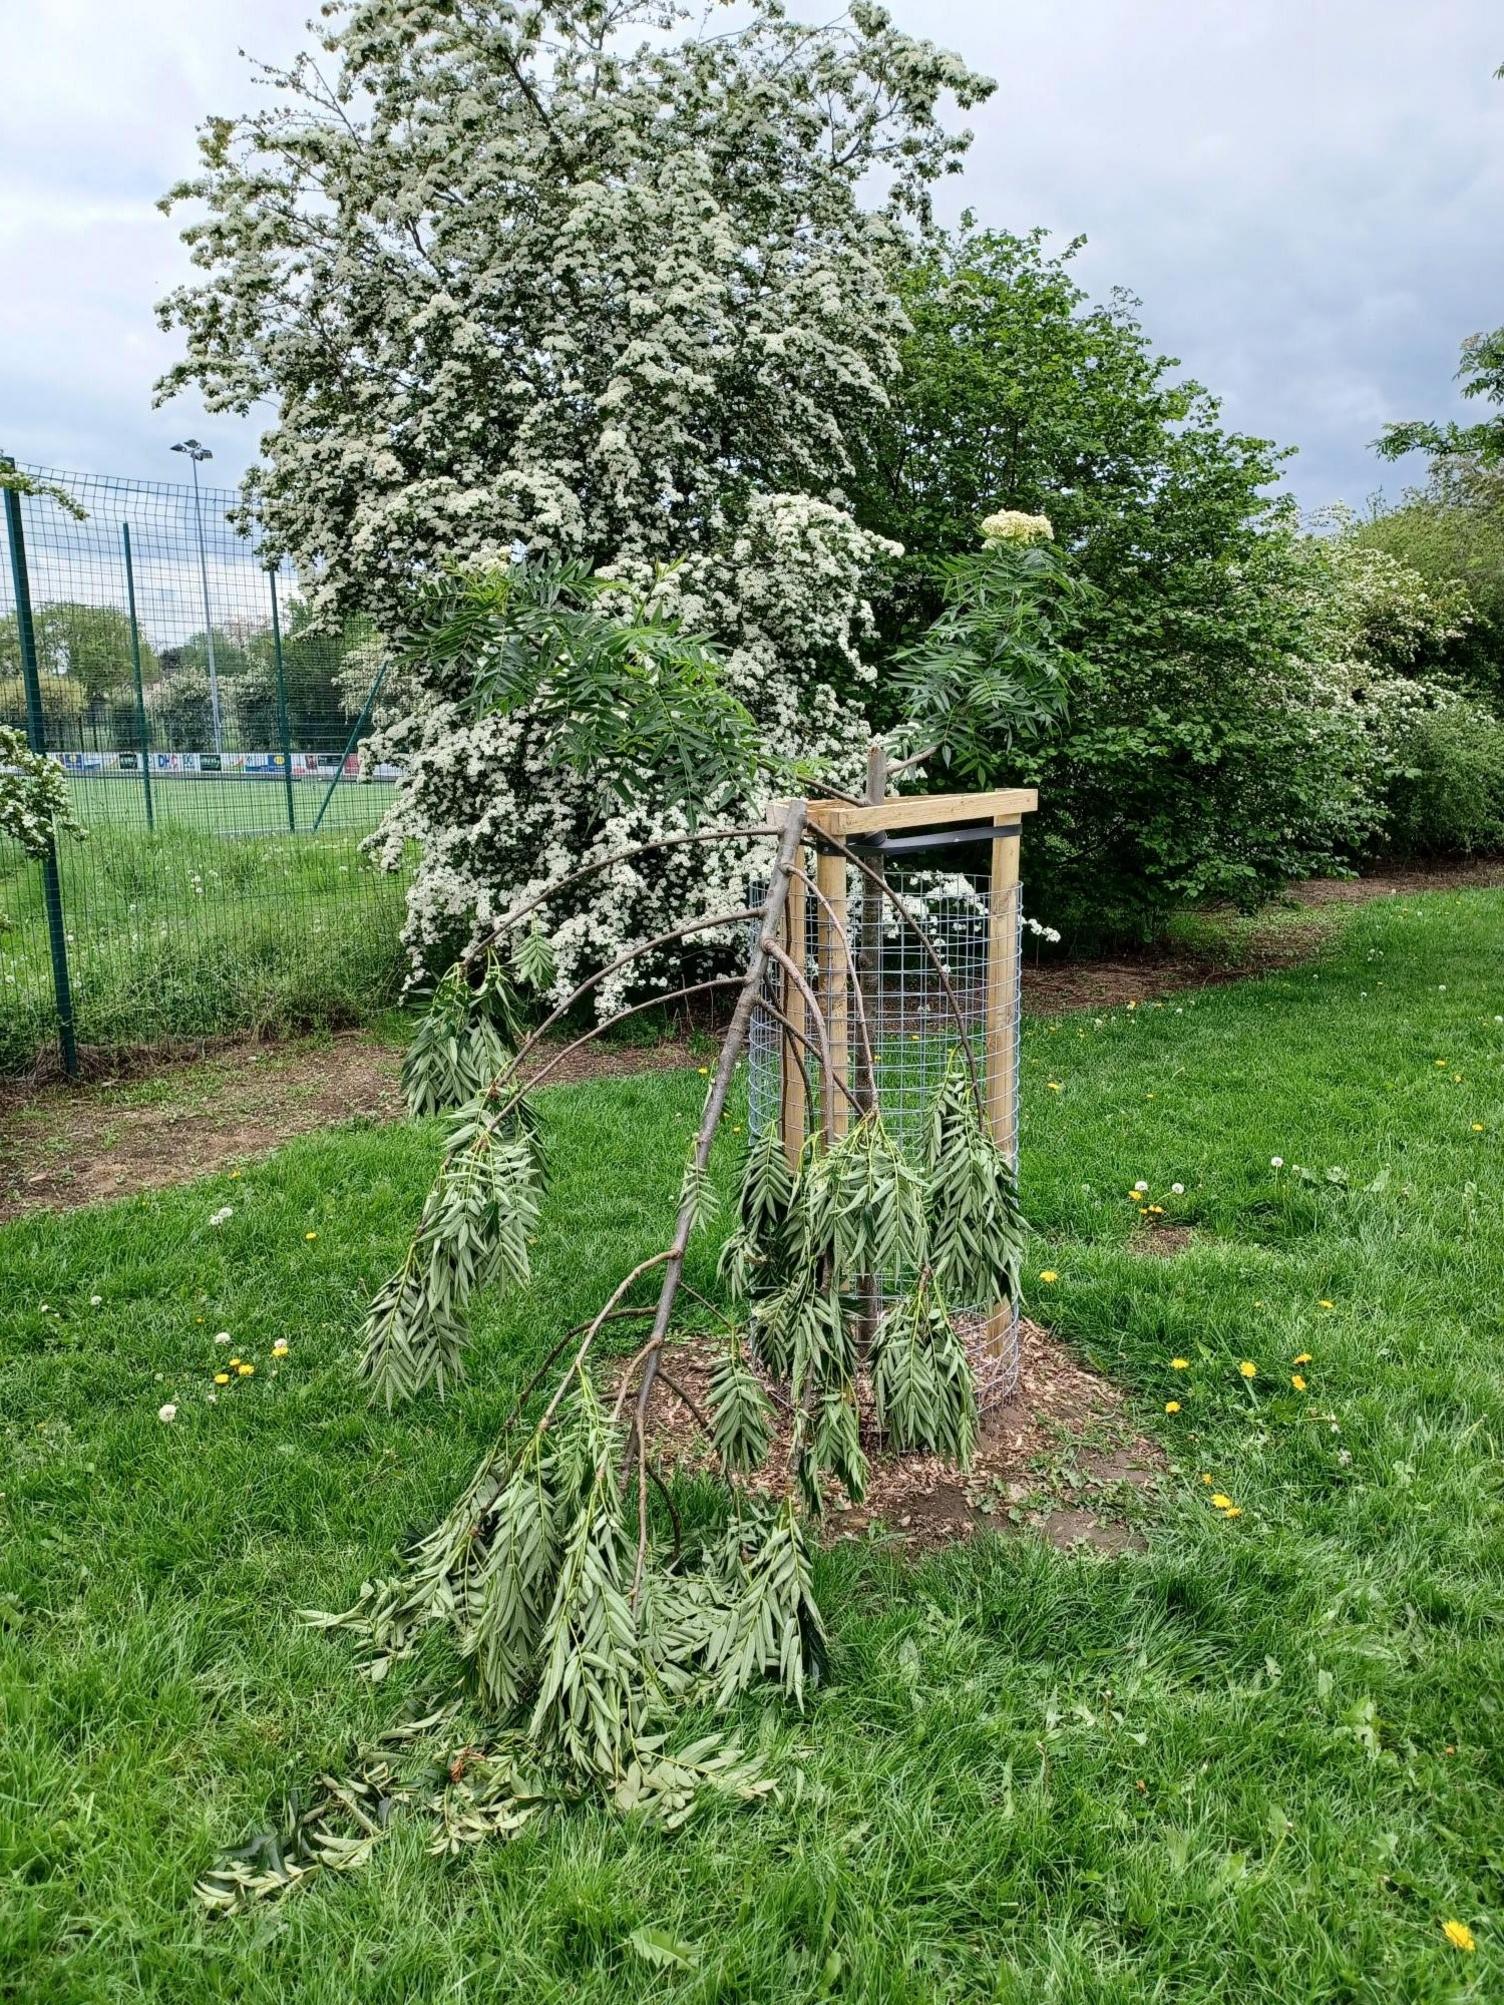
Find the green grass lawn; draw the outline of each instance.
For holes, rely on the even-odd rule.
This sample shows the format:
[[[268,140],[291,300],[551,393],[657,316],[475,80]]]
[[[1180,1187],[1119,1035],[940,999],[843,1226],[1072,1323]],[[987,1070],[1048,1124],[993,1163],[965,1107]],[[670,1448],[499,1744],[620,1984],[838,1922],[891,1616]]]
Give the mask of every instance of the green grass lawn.
[[[284,788],[275,782],[153,777],[156,828],[147,831],[140,780],[114,776],[74,782],[73,792],[89,838],[60,845],[61,898],[78,1037],[83,1044],[110,1049],[240,1031],[286,1030],[361,1021],[394,1001],[406,966],[399,942],[406,880],[376,871],[359,855],[359,839],[375,825],[391,789],[343,787],[318,835],[308,832],[323,792],[311,781],[293,787],[299,833],[286,827]],[[55,1038],[55,1007],[41,868],[8,843],[0,855],[0,1074],[23,1071]]]
[[[1142,1551],[1110,1560],[994,1536],[910,1567],[879,1546],[839,1548],[819,1568],[835,1661],[805,1717],[748,1704],[785,1787],[762,1809],[712,1808],[676,1839],[584,1812],[516,1843],[436,1860],[419,1821],[397,1825],[364,1872],[311,1883],[276,1908],[212,1924],[193,1905],[194,1877],[427,1687],[438,1666],[419,1658],[374,1688],[354,1676],[348,1644],[300,1624],[297,1608],[341,1606],[455,1495],[530,1366],[665,1229],[702,1083],[693,1073],[559,1090],[544,1103],[554,1171],[535,1285],[483,1315],[468,1389],[392,1418],[366,1408],[349,1370],[363,1300],[397,1256],[436,1158],[434,1129],[331,1131],[212,1181],[101,1210],[0,1227],[4,1497],[0,1504],[0,1996],[41,2000],[512,2000],[1209,2001],[1431,2001],[1504,1997],[1504,1572],[1499,1463],[1504,1396],[1504,893],[1399,898],[1358,911],[1320,969],[1025,1030],[1023,1189],[1038,1235],[1031,1308],[1119,1381],[1172,1460]],[[1176,1260],[1135,1251],[1132,1187],[1197,1234]],[[693,1968],[656,1970],[629,1946],[644,1925],[692,1946]],[[258,1373],[208,1404],[220,1329]],[[1476,1932],[1475,1955],[1447,1943],[1447,1919]],[[693,1282],[712,1287],[713,1247],[698,1247]]]

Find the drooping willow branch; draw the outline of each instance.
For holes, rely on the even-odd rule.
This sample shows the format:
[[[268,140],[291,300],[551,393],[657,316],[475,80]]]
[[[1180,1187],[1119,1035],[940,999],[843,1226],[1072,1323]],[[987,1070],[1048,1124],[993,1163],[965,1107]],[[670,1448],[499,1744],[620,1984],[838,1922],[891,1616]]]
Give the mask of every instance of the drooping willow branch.
[[[772,837],[779,833],[777,825],[761,824],[693,831],[646,840],[597,859],[560,878],[551,880],[544,890],[511,909],[466,949],[460,964],[468,969],[481,961],[505,934],[565,891],[623,862],[633,862],[646,853],[687,845]]]

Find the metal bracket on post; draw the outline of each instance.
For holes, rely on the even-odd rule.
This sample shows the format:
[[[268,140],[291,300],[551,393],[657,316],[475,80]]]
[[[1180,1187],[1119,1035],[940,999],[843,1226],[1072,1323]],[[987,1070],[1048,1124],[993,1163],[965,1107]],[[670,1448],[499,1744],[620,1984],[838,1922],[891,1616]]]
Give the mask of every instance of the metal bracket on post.
[[[19,650],[26,699],[28,740],[34,753],[45,755],[47,747],[36,652],[20,493],[6,487],[4,497],[9,552],[15,599]],[[76,1079],[79,1068],[60,881],[55,838],[50,832],[41,862],[62,1065],[66,1078]]]

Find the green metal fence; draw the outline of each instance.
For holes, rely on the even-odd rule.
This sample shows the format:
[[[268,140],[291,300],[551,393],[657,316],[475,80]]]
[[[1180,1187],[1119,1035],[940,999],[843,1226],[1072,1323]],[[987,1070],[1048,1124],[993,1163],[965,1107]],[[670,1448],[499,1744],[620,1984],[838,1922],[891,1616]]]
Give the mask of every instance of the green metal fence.
[[[404,874],[378,871],[360,850],[391,800],[397,773],[359,760],[382,667],[374,631],[358,618],[332,633],[315,625],[290,570],[268,568],[232,519],[236,496],[222,490],[25,469],[54,491],[5,495],[4,591],[0,591],[0,718],[62,763],[87,840],[59,839],[53,856],[34,861],[0,837],[0,1072],[24,1071],[54,1042],[69,1073],[81,1048],[112,1050],[229,1033],[356,1021],[391,1002],[400,988]]]

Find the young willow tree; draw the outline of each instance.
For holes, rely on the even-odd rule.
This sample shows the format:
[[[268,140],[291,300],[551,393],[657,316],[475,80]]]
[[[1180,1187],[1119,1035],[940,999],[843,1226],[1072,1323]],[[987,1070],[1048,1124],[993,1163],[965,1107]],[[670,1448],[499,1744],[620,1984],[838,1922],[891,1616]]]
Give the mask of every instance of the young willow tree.
[[[969,107],[991,88],[956,58],[899,31],[867,0],[820,28],[793,22],[777,0],[750,0],[738,29],[699,28],[670,0],[359,1],[331,9],[324,53],[270,74],[272,108],[204,127],[201,172],[169,198],[195,207],[185,235],[203,276],[162,303],[187,348],[162,388],[196,384],[210,409],[276,408],[248,494],[270,550],[289,552],[325,607],[368,612],[400,636],[416,590],[445,563],[493,565],[521,552],[613,573],[722,649],[729,681],[777,754],[861,759],[867,576],[892,546],[856,526],[846,501],[854,446],[881,413],[905,328],[892,276],[907,232],[926,219],[931,183],[957,166],[967,141],[939,123],[944,97]],[[526,706],[472,720],[456,710],[456,666],[416,663],[393,747],[412,776],[387,830],[392,845],[416,836],[424,852],[411,902],[411,944],[435,970],[461,937],[560,867],[673,828],[552,766]],[[560,979],[680,906],[710,910],[732,886],[699,855],[679,854],[650,887],[612,876],[558,937]]]
[[[958,1311],[1017,1301],[1022,1229],[1010,1163],[991,1134],[965,1016],[942,956],[880,864],[822,831],[820,847],[841,856],[935,970],[949,1011],[949,1067],[934,1080],[924,1145],[909,1158],[883,1121],[881,1015],[864,928],[847,927],[831,909],[802,798],[738,828],[689,827],[563,871],[488,926],[436,985],[402,1070],[414,1116],[444,1116],[443,1157],[409,1242],[369,1305],[360,1348],[360,1375],[389,1407],[463,1378],[476,1302],[488,1288],[526,1285],[542,1228],[548,1130],[530,1095],[579,1047],[649,1004],[620,1001],[563,1048],[549,1037],[597,996],[630,991],[634,964],[674,955],[681,998],[732,998],[668,1242],[602,1284],[603,1306],[586,1324],[564,1335],[525,1391],[450,1512],[355,1608],[319,1622],[358,1633],[375,1674],[434,1630],[466,1666],[481,1752],[473,1745],[431,1802],[442,1848],[511,1834],[581,1796],[601,1796],[675,1826],[708,1790],[750,1797],[772,1786],[721,1721],[687,1729],[686,1718],[723,1713],[754,1685],[773,1680],[797,1702],[824,1661],[824,1629],[811,1584],[810,1524],[837,1492],[859,1499],[867,1479],[867,1442],[929,1451],[964,1464],[977,1429],[977,1396]],[[550,757],[632,802],[644,794],[693,821],[699,809],[748,792],[750,771],[763,762],[751,717],[725,688],[712,654],[679,626],[568,565],[521,565],[434,585],[421,641],[426,657],[465,661],[470,705],[548,719]],[[665,1345],[683,1325],[684,1256],[717,1205],[710,1167],[738,1060],[761,1010],[782,1035],[784,1068],[802,1073],[805,1107],[819,1111],[802,1150],[773,1122],[750,1143],[720,1261],[731,1314],[695,1299],[698,1328],[707,1306],[720,1322],[720,1354],[700,1418],[724,1490],[723,1516],[692,1537],[652,1451],[654,1397],[668,1384]],[[525,1037],[518,991],[557,992],[557,929],[615,868],[649,876],[685,848],[747,853],[762,889],[639,939],[574,980]],[[1017,565],[1049,526],[1010,527],[988,544],[988,600],[968,638],[960,596],[932,661],[911,664],[912,728],[928,737],[958,647],[1008,654],[998,634],[1018,628],[1031,644],[1007,697],[996,676],[990,699],[997,722],[1021,735],[1054,712],[1059,679],[1044,676],[1037,631],[1018,611],[1001,625],[993,598],[1028,597]],[[215,1870],[201,1891],[217,1907],[275,1894],[320,1865],[350,1866],[365,1858],[377,1829],[367,1808],[392,1797],[391,1776],[375,1771],[337,1787],[270,1845],[259,1842]],[[792,886],[830,918],[837,962],[811,973],[803,932],[786,914]],[[786,1494],[779,1502],[748,1481],[768,1460],[777,1400],[789,1414]],[[743,943],[737,971],[695,974],[696,942],[728,931]],[[455,1729],[455,1699],[413,1730],[430,1743]],[[850,1017],[858,1053],[854,1069],[831,1033]],[[610,1378],[623,1331],[640,1344]]]

